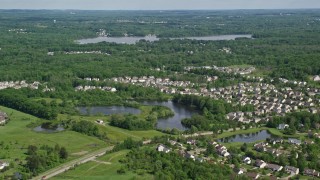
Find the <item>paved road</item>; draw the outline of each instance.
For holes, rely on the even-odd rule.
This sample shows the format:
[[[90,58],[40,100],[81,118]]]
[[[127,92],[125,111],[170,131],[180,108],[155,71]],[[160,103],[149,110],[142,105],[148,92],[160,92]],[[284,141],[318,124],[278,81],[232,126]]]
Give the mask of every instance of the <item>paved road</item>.
[[[110,146],[110,147],[103,148],[88,154],[83,156],[79,158],[68,162],[50,170],[43,173],[42,173],[36,177],[32,178],[33,180],[48,179],[62,173],[75,166],[76,165],[88,162],[89,161],[96,159],[96,157],[104,155],[106,152],[112,150],[114,146]],[[46,178],[43,178],[44,177]]]

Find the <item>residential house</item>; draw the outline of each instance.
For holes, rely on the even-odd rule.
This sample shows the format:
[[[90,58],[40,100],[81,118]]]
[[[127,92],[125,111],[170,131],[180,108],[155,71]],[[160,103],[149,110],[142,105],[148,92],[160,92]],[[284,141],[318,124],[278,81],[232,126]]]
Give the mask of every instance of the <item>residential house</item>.
[[[301,140],[300,140],[293,138],[288,138],[288,142],[292,144],[299,145],[301,145]]]
[[[0,170],[4,169],[4,168],[9,166],[9,163],[7,162],[0,161]]]
[[[186,158],[190,159],[195,160],[195,156],[188,152],[186,153],[185,154],[185,158]]]
[[[259,169],[266,167],[267,165],[267,163],[262,160],[256,160],[255,162],[255,166],[261,168]]]
[[[285,166],[285,171],[288,173],[297,175],[298,173],[299,175],[299,168],[298,168],[291,166]]]
[[[319,177],[320,177],[320,173],[313,169],[304,169],[304,173],[303,174],[308,176]]]
[[[247,158],[244,158],[243,162],[247,164],[251,164],[251,158],[249,157],[245,157]]]
[[[283,168],[283,166],[280,166],[276,164],[268,164],[266,167],[271,170],[274,171],[281,171]]]
[[[289,126],[288,124],[279,124],[278,127],[279,130],[283,130],[290,127]]]
[[[249,172],[245,174],[250,178],[251,178],[255,180],[259,178],[261,176],[258,174],[253,172]]]
[[[157,151],[162,152],[169,153],[171,150],[164,145],[162,144],[160,144],[159,146],[158,144]]]

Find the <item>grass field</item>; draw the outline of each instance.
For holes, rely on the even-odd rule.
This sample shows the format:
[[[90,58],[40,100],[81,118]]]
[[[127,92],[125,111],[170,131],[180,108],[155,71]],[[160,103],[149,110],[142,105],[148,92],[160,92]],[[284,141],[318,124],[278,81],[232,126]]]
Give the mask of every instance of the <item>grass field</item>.
[[[63,119],[82,120],[86,120],[94,122],[98,119],[104,120],[105,124],[104,125],[100,125],[99,127],[102,131],[107,133],[107,135],[111,142],[115,142],[122,141],[129,137],[130,137],[136,140],[140,140],[144,138],[147,139],[151,138],[155,136],[161,136],[165,134],[155,130],[139,131],[132,131],[112,126],[108,125],[108,116],[75,116],[63,115],[59,115],[58,119]]]
[[[75,168],[64,173],[53,178],[51,179],[56,180],[81,179],[114,180],[128,180],[135,179],[144,180],[152,179],[154,178],[150,175],[146,174],[142,176],[137,175],[132,172],[125,172],[127,173],[121,175],[117,173],[117,170],[121,168],[123,164],[119,163],[119,159],[125,158],[126,153],[130,152],[128,151],[130,150],[124,150],[122,151],[121,151],[105,155],[96,159],[96,161],[92,161],[78,166]]]
[[[27,127],[27,125],[38,120],[37,118],[30,115],[19,112],[12,109],[7,108],[0,106],[0,111],[4,111],[9,115],[10,119],[9,123],[4,126],[0,126],[0,141],[2,145],[0,147],[0,160],[4,160],[14,164],[14,168],[11,169],[5,172],[5,174],[10,174],[16,171],[18,167],[18,162],[13,161],[16,159],[23,161],[26,157],[25,153],[29,145],[35,145],[40,146],[45,144],[50,146],[54,146],[56,144],[66,147],[70,154],[85,151],[89,152],[100,148],[106,146],[106,143],[96,138],[83,135],[75,132],[69,131],[65,131],[57,133],[48,134],[35,132],[30,128]]]

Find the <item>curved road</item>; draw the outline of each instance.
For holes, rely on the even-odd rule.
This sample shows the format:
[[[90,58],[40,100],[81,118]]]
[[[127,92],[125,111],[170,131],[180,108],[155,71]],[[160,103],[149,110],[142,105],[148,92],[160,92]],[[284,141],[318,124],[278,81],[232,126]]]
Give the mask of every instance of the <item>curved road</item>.
[[[48,179],[64,172],[77,165],[96,159],[96,157],[104,155],[107,151],[111,151],[112,150],[114,146],[110,146],[110,147],[103,148],[88,154],[83,156],[79,158],[65,163],[55,168],[49,170],[31,179],[35,180]]]

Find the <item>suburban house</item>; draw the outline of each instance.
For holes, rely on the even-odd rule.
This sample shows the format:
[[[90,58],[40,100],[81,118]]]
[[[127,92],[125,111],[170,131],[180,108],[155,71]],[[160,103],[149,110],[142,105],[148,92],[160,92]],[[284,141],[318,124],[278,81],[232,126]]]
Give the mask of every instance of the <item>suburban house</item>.
[[[283,130],[290,127],[289,126],[288,124],[279,124],[278,127],[279,130]]]
[[[288,138],[288,142],[292,144],[299,145],[301,145],[301,140],[296,139],[292,138]]]
[[[299,174],[299,168],[294,167],[290,166],[285,166],[285,171],[288,173],[293,174],[297,174],[295,175]]]
[[[303,174],[308,176],[319,177],[320,177],[320,172],[315,171],[317,170],[311,169],[304,169],[304,173]]]
[[[97,122],[95,123],[102,124],[105,122],[103,120],[99,119],[95,121]]]
[[[0,125],[3,125],[7,122],[8,118],[7,114],[5,112],[1,112],[0,110]]]
[[[171,150],[164,145],[162,144],[160,144],[159,146],[158,144],[157,151],[162,152],[169,153]]]
[[[253,172],[249,172],[245,174],[250,178],[254,179],[254,180],[259,178],[261,176],[258,174]]]
[[[250,157],[245,157],[247,158],[244,158],[243,162],[247,164],[251,164],[251,160]]]
[[[281,166],[274,164],[269,164],[268,163],[267,168],[273,171],[281,171],[283,168],[283,166]]]
[[[0,162],[0,170],[4,169],[5,167],[9,166],[9,163],[1,161]]]
[[[267,165],[267,163],[262,160],[256,160],[255,162],[255,166],[261,168],[259,169],[266,167]]]

